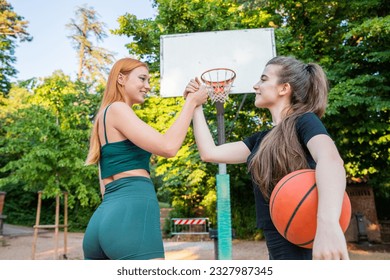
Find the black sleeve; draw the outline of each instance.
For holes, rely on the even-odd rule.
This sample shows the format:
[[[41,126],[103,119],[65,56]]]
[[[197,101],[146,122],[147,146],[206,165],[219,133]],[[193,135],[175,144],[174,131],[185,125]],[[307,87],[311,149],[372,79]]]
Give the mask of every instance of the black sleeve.
[[[258,141],[260,137],[259,136],[265,132],[260,131],[262,132],[258,132],[244,139],[243,141],[246,145],[250,151],[254,151],[253,150],[256,146],[256,142]]]
[[[307,144],[311,138],[317,135],[324,134],[329,136],[329,135],[325,127],[322,122],[318,117],[318,116],[313,113],[309,112],[311,113],[306,113],[301,116],[298,120],[296,126],[299,139],[304,146],[307,146]]]

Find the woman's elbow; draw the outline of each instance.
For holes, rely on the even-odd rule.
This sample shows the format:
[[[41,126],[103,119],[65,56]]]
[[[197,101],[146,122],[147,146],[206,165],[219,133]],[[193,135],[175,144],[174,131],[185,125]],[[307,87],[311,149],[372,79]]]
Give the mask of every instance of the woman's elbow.
[[[160,156],[167,158],[171,158],[176,156],[180,148],[179,148],[172,146],[167,146],[163,148],[160,154]]]
[[[340,155],[338,153],[334,155],[331,158],[332,162],[336,165],[344,167],[344,162]]]
[[[344,160],[340,157],[339,156],[338,162],[340,165],[344,167]]]
[[[327,154],[320,158],[320,161],[327,162],[329,165],[337,167],[344,168],[344,162],[340,155],[338,153],[334,153],[332,154]]]
[[[201,153],[200,156],[201,161],[206,162],[208,162],[207,159],[208,158],[203,155]]]
[[[212,158],[211,159],[210,155],[202,153],[200,153],[200,157],[203,162],[214,162]]]

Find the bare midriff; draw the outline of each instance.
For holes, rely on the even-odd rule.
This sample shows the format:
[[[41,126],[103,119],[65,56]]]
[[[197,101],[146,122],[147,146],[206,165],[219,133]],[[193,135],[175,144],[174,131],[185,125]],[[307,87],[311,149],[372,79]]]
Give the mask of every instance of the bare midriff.
[[[144,169],[134,169],[136,170],[131,170],[119,173],[107,178],[103,179],[104,186],[111,182],[119,179],[127,177],[140,176],[148,178],[150,178],[150,174]]]

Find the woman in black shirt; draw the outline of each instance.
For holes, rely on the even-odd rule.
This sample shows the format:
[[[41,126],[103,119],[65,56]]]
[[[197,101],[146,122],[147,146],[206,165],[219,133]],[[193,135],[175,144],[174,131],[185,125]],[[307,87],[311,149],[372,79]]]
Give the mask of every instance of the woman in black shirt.
[[[231,164],[247,162],[253,181],[256,205],[257,223],[258,227],[263,229],[266,241],[270,259],[349,259],[344,233],[339,224],[342,203],[346,185],[346,178],[343,162],[333,141],[328,134],[320,119],[325,112],[327,100],[328,85],[325,73],[319,65],[314,63],[305,64],[295,58],[278,56],[268,62],[260,79],[254,86],[256,95],[255,107],[268,109],[271,113],[274,126],[272,129],[255,133],[241,141],[216,146],[207,125],[201,106],[195,110],[193,121],[195,137],[202,161]],[[301,248],[285,240],[276,230],[270,218],[268,203],[271,192],[278,181],[287,174],[293,171],[309,167],[316,170],[316,179],[319,199],[317,215],[317,229],[312,249]],[[188,83],[185,93],[197,91],[200,85],[200,79],[196,78]]]

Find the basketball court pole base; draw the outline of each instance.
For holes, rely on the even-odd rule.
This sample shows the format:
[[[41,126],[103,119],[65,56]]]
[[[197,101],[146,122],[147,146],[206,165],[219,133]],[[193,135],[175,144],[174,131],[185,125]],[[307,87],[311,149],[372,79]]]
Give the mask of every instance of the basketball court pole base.
[[[217,210],[218,232],[218,259],[223,260],[232,260],[232,235],[231,220],[230,189],[229,174],[219,174],[216,176],[217,182]]]

